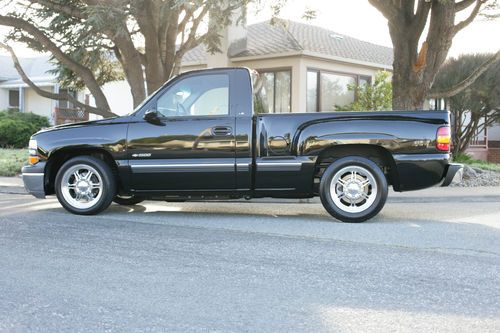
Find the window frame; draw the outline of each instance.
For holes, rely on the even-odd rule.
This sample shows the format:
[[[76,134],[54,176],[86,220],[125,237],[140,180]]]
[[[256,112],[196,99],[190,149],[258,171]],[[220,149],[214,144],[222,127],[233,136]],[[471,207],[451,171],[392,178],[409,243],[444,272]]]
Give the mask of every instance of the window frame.
[[[8,109],[20,109],[20,98],[21,94],[19,90],[20,89],[8,89]],[[17,93],[17,99],[14,99],[17,101],[17,105],[11,105],[11,92],[16,93]]]
[[[227,76],[228,88],[228,114],[212,115],[194,115],[172,116],[166,116],[158,112],[158,118],[162,120],[171,120],[194,119],[206,119],[223,118],[232,117],[231,98],[231,77],[230,73],[224,72],[220,72],[216,71],[204,73],[203,75],[199,75],[200,73],[196,71],[192,72],[194,73],[183,74],[176,77],[166,86],[162,89],[155,95],[153,100],[151,101],[151,105],[146,110],[152,107],[156,110],[158,109],[158,100],[165,94],[175,85],[183,80],[189,79],[194,76],[201,77],[199,76],[222,75]],[[202,96],[201,94],[193,103],[194,104],[198,98]]]
[[[66,109],[68,110],[72,110],[76,109],[76,107],[72,101],[68,100],[58,100],[58,105],[57,103],[58,108]],[[69,95],[78,100],[78,91],[68,88],[59,88],[59,93],[64,93]],[[66,106],[61,106],[61,103],[66,103]]]
[[[274,77],[273,82],[273,113],[266,113],[269,114],[281,114],[292,113],[293,108],[292,101],[292,92],[293,72],[292,67],[277,67],[275,68],[270,68],[256,69],[257,73],[258,71],[259,76],[261,76],[265,73],[273,73]],[[290,78],[289,96],[290,96],[289,100],[290,110],[289,112],[280,113],[276,112],[276,73],[279,72],[289,72]]]
[[[359,85],[360,79],[364,79],[370,84],[372,84],[372,76],[363,74],[359,74],[332,70],[327,70],[319,68],[313,67],[307,67],[306,72],[306,77],[309,72],[313,72],[317,74],[316,93],[316,103],[315,112],[338,112],[336,111],[320,111],[321,99],[321,73],[332,74],[336,75],[354,77],[357,86]],[[307,91],[308,93],[307,81],[306,83],[306,101],[307,99]],[[355,100],[357,99],[357,95],[355,92]]]

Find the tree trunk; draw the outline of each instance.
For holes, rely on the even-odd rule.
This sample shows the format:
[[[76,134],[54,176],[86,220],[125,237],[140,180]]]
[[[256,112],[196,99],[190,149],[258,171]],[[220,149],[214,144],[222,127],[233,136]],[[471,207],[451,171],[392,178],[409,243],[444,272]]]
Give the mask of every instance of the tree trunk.
[[[394,47],[393,76],[392,80],[393,84],[393,100],[392,102],[394,110],[414,110],[423,109],[426,92],[428,86],[423,84],[422,75],[423,60],[421,60],[425,55],[426,50],[420,57],[417,52],[418,42],[413,39],[410,31],[412,26],[402,24],[402,21],[397,24],[389,23],[389,28]],[[417,63],[419,59],[421,63]]]
[[[415,0],[396,1],[380,0],[369,0],[388,20],[389,29],[394,49],[393,74],[393,109],[408,110],[422,109],[426,98],[441,66],[445,60],[456,33],[468,25],[476,17],[485,1],[481,0],[463,0],[459,2],[452,0],[419,0],[415,11]],[[455,16],[457,12],[473,6],[473,10],[467,18],[455,24]],[[420,39],[427,22],[428,30],[426,38],[419,52],[418,48]]]

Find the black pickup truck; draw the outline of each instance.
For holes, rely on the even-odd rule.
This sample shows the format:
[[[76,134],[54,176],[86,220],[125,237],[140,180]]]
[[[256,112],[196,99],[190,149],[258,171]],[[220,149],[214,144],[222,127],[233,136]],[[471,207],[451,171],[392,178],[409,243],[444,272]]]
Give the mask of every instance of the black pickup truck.
[[[445,111],[296,113],[278,114],[254,113],[253,96],[260,93],[258,74],[245,68],[226,68],[187,72],[177,76],[152,95],[129,116],[58,126],[35,133],[29,143],[29,164],[23,168],[23,178],[26,189],[39,199],[55,193],[62,206],[74,214],[96,214],[107,208],[112,201],[125,205],[137,204],[145,199],[175,201],[272,197],[277,198],[307,198],[319,196],[326,210],[337,219],[348,222],[362,222],[374,216],[384,207],[390,184],[397,191],[417,190],[439,184],[448,185],[462,165],[450,163],[450,142],[449,113]]]

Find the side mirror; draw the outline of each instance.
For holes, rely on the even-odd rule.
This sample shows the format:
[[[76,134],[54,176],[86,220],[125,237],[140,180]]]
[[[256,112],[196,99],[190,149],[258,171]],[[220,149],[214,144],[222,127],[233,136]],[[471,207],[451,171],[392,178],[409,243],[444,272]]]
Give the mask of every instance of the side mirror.
[[[159,125],[164,125],[161,120],[156,109],[148,109],[144,114],[143,119],[152,124]]]

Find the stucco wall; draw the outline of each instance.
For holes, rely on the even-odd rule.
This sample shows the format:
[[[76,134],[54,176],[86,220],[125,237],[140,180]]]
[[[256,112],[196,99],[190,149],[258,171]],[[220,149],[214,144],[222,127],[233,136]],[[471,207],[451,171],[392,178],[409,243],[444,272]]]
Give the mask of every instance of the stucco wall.
[[[119,115],[125,115],[133,111],[133,101],[132,96],[128,82],[124,81],[119,81],[115,82],[106,83],[102,88],[112,112]],[[96,105],[92,100],[90,104]]]
[[[41,96],[36,93],[33,89],[29,88],[24,88],[24,112],[29,112],[37,114],[46,117],[51,121],[53,116],[52,114],[55,106],[55,101]],[[53,87],[40,87],[46,91],[53,92]]]
[[[8,108],[9,104],[9,89],[2,89],[4,88],[0,89],[0,110],[5,110]]]

